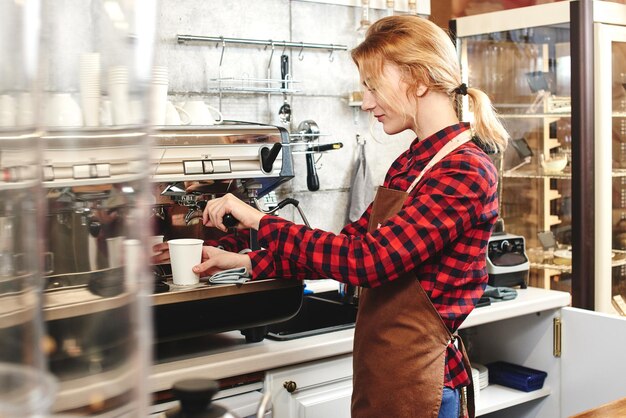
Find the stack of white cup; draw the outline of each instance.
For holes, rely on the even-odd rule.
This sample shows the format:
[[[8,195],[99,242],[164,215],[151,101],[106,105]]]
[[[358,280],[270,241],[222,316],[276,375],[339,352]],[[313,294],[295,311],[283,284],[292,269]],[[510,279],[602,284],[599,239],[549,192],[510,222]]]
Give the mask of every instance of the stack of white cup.
[[[101,94],[100,53],[85,53],[80,56],[79,72],[80,82],[80,88],[82,111],[84,121],[84,125],[90,127],[99,126],[100,122],[100,98]]]
[[[169,84],[168,77],[168,71],[167,67],[161,66],[154,66],[152,73],[152,79],[150,89],[150,104],[151,114],[150,123],[154,125],[165,125],[166,116],[168,85]]]
[[[112,121],[114,125],[128,125],[130,122],[130,115],[128,83],[128,68],[125,66],[114,66],[109,69],[108,76],[108,91],[111,104]]]

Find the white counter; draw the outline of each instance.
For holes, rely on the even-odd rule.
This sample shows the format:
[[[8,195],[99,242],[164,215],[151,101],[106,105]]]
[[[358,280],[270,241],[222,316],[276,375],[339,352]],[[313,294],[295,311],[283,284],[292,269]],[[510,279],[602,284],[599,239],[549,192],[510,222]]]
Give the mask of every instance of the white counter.
[[[354,329],[349,329],[286,341],[275,341],[267,339],[261,342],[247,344],[244,337],[237,331],[220,334],[210,340],[210,349],[154,365],[149,378],[150,391],[154,392],[169,389],[174,382],[186,378],[204,377],[214,379],[220,379],[273,369],[289,365],[297,364],[352,352]],[[466,328],[491,322],[570,305],[570,293],[533,288],[518,289],[518,296],[515,300],[495,303],[490,306],[475,309],[460,328]]]

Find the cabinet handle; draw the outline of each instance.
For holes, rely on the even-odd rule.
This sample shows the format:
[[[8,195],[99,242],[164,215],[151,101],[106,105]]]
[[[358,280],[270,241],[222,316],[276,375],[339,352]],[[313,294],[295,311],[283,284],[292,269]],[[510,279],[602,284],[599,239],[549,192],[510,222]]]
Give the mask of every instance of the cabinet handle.
[[[298,388],[296,382],[292,381],[284,381],[283,386],[288,392],[293,394],[294,392],[299,391],[308,390],[320,387],[324,387],[333,384],[341,382],[352,381],[352,376],[348,376],[346,377],[342,377],[335,379],[322,382],[315,383],[310,385]]]
[[[558,318],[553,318],[553,357],[561,357],[562,346],[561,344],[562,324],[561,319],[557,317]]]
[[[290,393],[292,393],[297,389],[297,385],[296,382],[292,381],[287,381],[283,383],[283,387]]]

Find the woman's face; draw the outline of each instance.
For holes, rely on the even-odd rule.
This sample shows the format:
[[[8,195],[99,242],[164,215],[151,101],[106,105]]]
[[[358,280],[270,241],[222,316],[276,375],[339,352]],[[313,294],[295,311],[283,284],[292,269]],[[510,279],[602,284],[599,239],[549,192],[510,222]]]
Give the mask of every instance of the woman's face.
[[[364,87],[362,110],[371,112],[378,121],[382,123],[384,132],[390,135],[396,134],[408,129],[415,131],[414,120],[414,115],[405,112],[416,112],[416,105],[414,100],[410,100],[407,94],[408,86],[402,79],[400,70],[397,66],[390,64],[386,64],[383,69],[383,73],[381,82],[386,86],[391,89],[388,94],[392,96],[389,99],[394,101],[393,106],[388,105],[379,100],[380,92],[374,87],[368,86],[367,82],[362,79],[362,83]]]

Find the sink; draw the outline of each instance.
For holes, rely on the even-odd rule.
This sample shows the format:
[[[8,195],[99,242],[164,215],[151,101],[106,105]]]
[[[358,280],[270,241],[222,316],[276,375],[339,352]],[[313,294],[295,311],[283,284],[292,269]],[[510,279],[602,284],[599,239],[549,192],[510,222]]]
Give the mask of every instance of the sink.
[[[330,291],[304,296],[301,308],[295,316],[286,321],[269,325],[268,330],[267,338],[278,340],[288,340],[326,333],[343,329],[353,328],[356,320],[357,308],[355,305],[345,304],[339,301],[339,296],[337,291]]]

